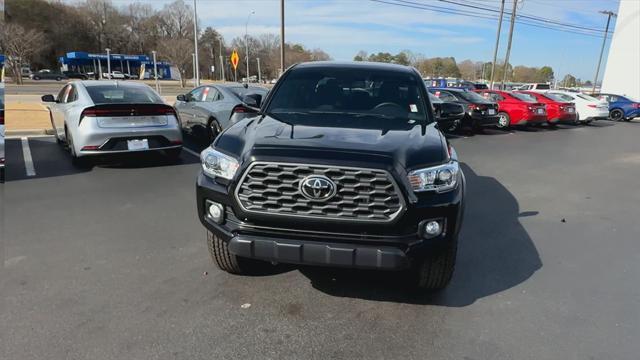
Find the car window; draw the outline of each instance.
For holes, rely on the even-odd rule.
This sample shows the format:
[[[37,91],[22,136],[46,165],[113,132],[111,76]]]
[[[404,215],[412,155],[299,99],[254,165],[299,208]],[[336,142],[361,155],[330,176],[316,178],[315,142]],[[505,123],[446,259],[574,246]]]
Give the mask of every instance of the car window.
[[[477,102],[487,102],[487,99],[484,98],[480,95],[474,92],[464,91],[461,91],[457,92],[457,95],[468,101],[476,103]]]
[[[267,111],[278,116],[284,120],[295,119],[304,114],[306,119],[320,118],[328,114],[335,114],[346,121],[358,122],[379,119],[386,121],[393,119],[408,121],[427,121],[427,113],[423,82],[415,73],[384,70],[341,68],[330,68],[314,68],[293,70],[284,78],[273,94]]]
[[[69,87],[72,85],[66,85],[61,89],[56,98],[56,102],[60,103],[64,103],[66,96],[66,95],[69,90]]]
[[[199,102],[203,101],[203,97],[205,89],[205,87],[200,87],[191,91],[191,92],[187,94],[188,96],[188,100],[191,101]]]
[[[69,91],[66,97],[65,102],[68,103],[75,102],[73,101],[77,100],[77,90],[75,86],[71,85],[69,87]]]
[[[512,96],[522,101],[534,103],[537,102],[537,98],[534,96],[529,94],[521,93],[511,93],[511,97]]]
[[[541,90],[546,90],[550,89],[550,85],[548,84],[536,84],[535,87],[536,89]]]
[[[264,88],[258,87],[248,87],[246,88],[242,86],[239,86],[235,87],[229,87],[228,90],[230,90],[238,99],[242,100],[242,99],[245,95],[252,94],[257,94],[262,95],[263,99],[265,97],[268,92],[268,90]]]
[[[459,100],[455,97],[455,96],[450,93],[446,91],[435,90],[435,92],[433,94],[438,98],[444,102],[454,102]]]
[[[564,94],[558,93],[546,93],[545,95],[553,99],[554,100],[564,102],[571,102],[575,100],[572,96]]]
[[[496,102],[499,101],[503,101],[504,99],[505,98],[501,95],[497,93],[486,92],[484,92],[480,94],[484,99]]]
[[[609,99],[605,99],[606,101],[613,102],[619,101],[621,99],[618,96],[612,95],[607,98]]]
[[[576,96],[584,100],[594,102],[598,102],[599,100],[594,97],[592,97],[587,95],[581,94],[577,94]]]
[[[126,86],[115,84],[110,84],[108,85],[103,85],[87,86],[86,89],[93,102],[97,104],[126,103],[163,103],[163,100],[150,88],[146,86]]]
[[[216,88],[212,87],[205,87],[203,91],[203,98],[205,102],[210,102],[217,101],[221,99],[220,93]]]

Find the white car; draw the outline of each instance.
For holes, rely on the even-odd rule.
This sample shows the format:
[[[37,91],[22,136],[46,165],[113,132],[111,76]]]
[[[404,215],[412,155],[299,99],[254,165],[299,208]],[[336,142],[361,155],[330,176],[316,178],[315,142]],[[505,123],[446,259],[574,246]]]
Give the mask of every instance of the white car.
[[[107,79],[111,79],[122,80],[126,79],[126,78],[125,74],[119,71],[113,71],[109,74],[108,72],[104,73],[103,74],[103,78]]]
[[[75,163],[82,163],[80,159],[89,156],[120,153],[162,150],[170,158],[174,160],[179,157],[183,142],[180,122],[174,108],[166,104],[163,100],[152,88],[145,84],[129,82],[87,80],[68,82],[55,98],[51,95],[43,95],[42,100],[48,107],[57,142],[67,146]]]
[[[581,93],[557,90],[550,90],[543,93],[556,100],[566,102],[572,102],[575,104],[576,112],[576,121],[579,122],[589,123],[595,120],[604,120],[608,118],[609,114],[609,106],[608,102]]]

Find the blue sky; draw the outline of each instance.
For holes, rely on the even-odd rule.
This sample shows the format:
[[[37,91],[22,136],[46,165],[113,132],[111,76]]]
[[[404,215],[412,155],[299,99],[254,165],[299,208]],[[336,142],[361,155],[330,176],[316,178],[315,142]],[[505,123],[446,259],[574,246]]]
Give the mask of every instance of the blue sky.
[[[453,56],[459,61],[466,59],[490,61],[493,53],[497,21],[397,6],[366,0],[286,0],[286,41],[301,43],[309,48],[322,48],[336,60],[350,60],[360,49],[370,53],[381,51],[395,53],[405,49],[430,57],[439,56]],[[560,77],[569,72],[584,80],[593,78],[601,44],[602,38],[557,31],[516,24],[512,46],[511,63],[532,66],[550,65]],[[251,16],[248,28],[248,34],[279,33],[279,0],[198,0],[198,15],[202,27],[211,26],[220,31],[227,40],[243,35],[248,13],[253,9],[256,14]],[[517,12],[587,27],[604,28],[607,16],[597,13],[601,10],[617,11],[620,1],[639,1],[633,0],[523,0]],[[453,0],[457,2],[481,7],[499,8],[500,0]],[[409,0],[413,3],[454,8],[460,7],[437,0]],[[499,58],[505,55],[509,23],[505,21],[503,25]],[[171,0],[140,0],[160,8]],[[117,5],[128,4],[128,0],[112,0]],[[511,10],[512,0],[507,0],[506,10]]]

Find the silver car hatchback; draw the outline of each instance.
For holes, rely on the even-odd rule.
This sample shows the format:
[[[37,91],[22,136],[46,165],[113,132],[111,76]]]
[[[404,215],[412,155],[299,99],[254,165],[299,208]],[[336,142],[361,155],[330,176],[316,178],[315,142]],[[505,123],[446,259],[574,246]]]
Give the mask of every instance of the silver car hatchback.
[[[171,159],[178,159],[182,148],[183,141],[180,123],[174,108],[166,104],[163,100],[151,87],[140,83],[112,81],[95,81],[74,81],[65,85],[56,97],[52,95],[44,95],[41,100],[47,105],[57,141],[66,145],[75,161],[88,156],[134,152],[163,150]]]

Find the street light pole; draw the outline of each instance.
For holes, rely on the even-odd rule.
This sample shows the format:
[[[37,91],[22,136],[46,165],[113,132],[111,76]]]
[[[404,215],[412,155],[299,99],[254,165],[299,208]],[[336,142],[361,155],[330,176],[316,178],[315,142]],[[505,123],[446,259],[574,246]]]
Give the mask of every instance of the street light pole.
[[[193,0],[193,4],[194,10],[193,14],[194,20],[194,57],[194,63],[195,85],[196,87],[200,85],[199,69],[198,48],[198,28],[196,0]]]
[[[155,50],[153,51],[152,52],[153,59],[154,73],[155,84],[156,92],[160,93],[159,92],[159,87],[157,71],[157,61],[156,56],[157,54]]]
[[[490,86],[489,89],[493,89],[494,84],[495,66],[496,68],[497,55],[499,46],[499,42],[501,33],[501,27],[503,19],[504,12],[505,0],[502,0],[501,3],[500,13],[498,26],[497,31],[496,40],[492,65],[491,72]],[[484,70],[483,72],[483,78],[484,76]]]
[[[608,34],[609,24],[610,26],[610,21],[612,16],[614,17],[618,15],[611,11],[600,11],[599,13],[603,14],[608,16],[605,31],[599,59],[593,84],[592,93],[595,93],[597,83],[601,64],[603,54]]]
[[[261,75],[260,62],[260,58],[257,58],[258,77],[258,82],[261,83]]]
[[[284,0],[280,0],[281,25],[280,34],[280,74],[284,73],[285,69],[285,31],[284,27],[285,21],[285,9]]]
[[[503,72],[503,77],[501,85],[501,89],[504,90],[504,84],[506,80],[508,64],[509,64],[509,60],[511,49],[513,33],[516,15],[516,8],[519,0],[514,0],[513,5],[513,9],[512,9],[510,26],[508,42],[507,50],[505,58],[505,62]]]
[[[248,25],[251,15],[255,13],[256,12],[252,10],[247,17],[247,20],[245,24],[245,36],[246,56],[246,76],[247,84],[249,81],[249,57],[248,36]]]
[[[112,77],[111,70],[110,53],[111,48],[106,48],[107,60],[107,70],[108,78],[111,79]]]

